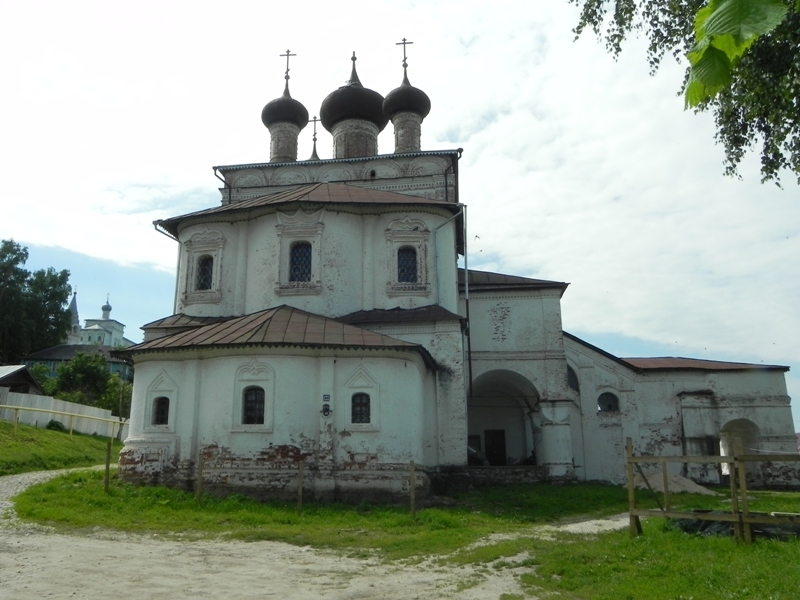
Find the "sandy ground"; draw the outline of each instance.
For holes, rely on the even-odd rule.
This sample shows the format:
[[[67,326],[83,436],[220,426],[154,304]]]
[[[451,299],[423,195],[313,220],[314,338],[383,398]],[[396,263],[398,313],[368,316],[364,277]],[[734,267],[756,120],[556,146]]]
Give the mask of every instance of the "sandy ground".
[[[387,598],[430,599],[441,598],[495,600],[503,594],[519,594],[518,576],[530,568],[442,567],[432,560],[416,564],[390,563],[346,557],[341,554],[271,542],[224,542],[202,541],[184,542],[106,531],[80,536],[58,534],[49,528],[18,522],[9,498],[28,486],[59,474],[49,472],[0,477],[0,599],[66,598],[115,600],[165,598],[173,599],[222,598],[233,600],[256,598],[304,599],[308,598],[347,599]],[[576,533],[590,533],[627,526],[627,516],[567,526]]]

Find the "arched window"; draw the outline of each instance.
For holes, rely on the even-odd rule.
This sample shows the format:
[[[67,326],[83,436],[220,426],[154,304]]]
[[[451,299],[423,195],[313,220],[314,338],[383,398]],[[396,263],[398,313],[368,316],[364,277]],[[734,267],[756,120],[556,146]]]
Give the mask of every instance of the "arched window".
[[[265,394],[263,389],[259,387],[248,387],[243,392],[243,405],[242,414],[243,424],[252,425],[264,425],[265,403]]]
[[[208,255],[203,255],[198,259],[197,266],[195,287],[196,291],[212,290],[213,276],[213,258]]]
[[[570,388],[579,393],[580,391],[580,386],[578,378],[576,372],[569,366],[567,366],[567,383]]]
[[[311,281],[311,271],[312,250],[310,242],[296,242],[291,246],[290,255],[290,265],[289,282],[307,282]]]
[[[615,394],[608,392],[604,392],[599,397],[597,402],[598,406],[598,412],[619,412],[619,399]]]
[[[160,396],[155,398],[153,402],[152,419],[152,425],[167,425],[169,418],[169,398],[164,396]]]
[[[357,393],[352,395],[351,404],[351,423],[370,423],[370,396],[365,393]]]
[[[417,254],[416,249],[409,247],[403,247],[398,250],[397,256],[398,278],[398,283],[417,283],[418,279],[417,268]]]

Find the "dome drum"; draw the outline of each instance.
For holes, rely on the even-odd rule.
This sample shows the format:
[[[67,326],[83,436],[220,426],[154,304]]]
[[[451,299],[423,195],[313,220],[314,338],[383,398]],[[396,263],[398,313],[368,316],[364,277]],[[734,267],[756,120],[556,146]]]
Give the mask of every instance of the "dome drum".
[[[285,122],[278,122],[269,125],[270,139],[270,162],[294,162],[297,160],[298,147],[298,139],[300,131],[299,127],[293,123]]]
[[[334,159],[373,156],[378,155],[378,127],[372,121],[361,119],[348,119],[339,122],[334,125],[331,132],[333,137],[333,149]]]
[[[419,152],[421,147],[421,125],[423,118],[418,113],[409,111],[395,113],[392,117],[392,121],[394,130],[395,146],[395,153]]]

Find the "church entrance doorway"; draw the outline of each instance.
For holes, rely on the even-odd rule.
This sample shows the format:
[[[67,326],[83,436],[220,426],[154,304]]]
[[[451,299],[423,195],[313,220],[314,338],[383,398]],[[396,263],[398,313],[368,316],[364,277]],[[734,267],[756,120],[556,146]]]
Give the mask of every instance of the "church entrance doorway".
[[[485,455],[487,460],[491,466],[501,466],[507,464],[505,430],[484,430],[485,448]]]
[[[468,439],[473,450],[482,450],[479,460],[492,466],[521,465],[535,465],[535,450],[537,434],[534,430],[531,415],[538,410],[539,396],[538,392],[528,379],[518,373],[507,370],[493,370],[482,374],[473,381],[472,394],[468,403]],[[472,464],[481,464],[473,459]]]

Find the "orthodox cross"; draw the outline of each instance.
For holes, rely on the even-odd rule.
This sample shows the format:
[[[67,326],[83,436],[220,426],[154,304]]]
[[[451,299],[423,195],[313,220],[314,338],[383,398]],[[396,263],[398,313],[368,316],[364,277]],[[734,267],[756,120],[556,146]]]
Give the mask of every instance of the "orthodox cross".
[[[410,42],[405,39],[407,38],[403,38],[401,42],[395,44],[397,45],[401,45],[403,46],[403,50],[404,56],[402,65],[405,69],[407,67],[407,63],[406,48],[407,45],[413,44],[413,42]]]
[[[288,80],[289,78],[289,61],[290,57],[295,56],[297,55],[295,54],[291,54],[289,49],[288,48],[285,54],[278,55],[282,57],[286,56],[286,64],[285,79]]]
[[[317,142],[317,138],[316,125],[320,120],[317,116],[315,116],[309,121],[313,122],[313,142]]]

